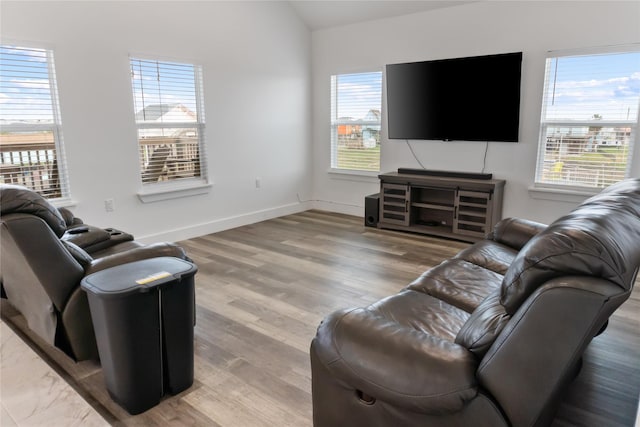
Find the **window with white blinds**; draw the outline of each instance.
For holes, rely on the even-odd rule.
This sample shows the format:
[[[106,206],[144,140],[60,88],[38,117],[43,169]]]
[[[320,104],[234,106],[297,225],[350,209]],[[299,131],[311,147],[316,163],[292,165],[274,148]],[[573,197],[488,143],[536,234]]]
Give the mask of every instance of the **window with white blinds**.
[[[626,178],[629,174],[633,145],[638,127],[640,92],[640,50],[630,51],[558,56],[554,55],[547,58],[541,121],[541,128],[536,176],[536,183],[548,187],[571,188],[601,188]]]
[[[331,168],[336,169],[363,171],[380,171],[380,140],[381,116],[382,71],[352,74],[343,74],[331,76]]]
[[[186,63],[170,62],[145,59],[130,58],[131,74],[140,158],[141,181],[145,185],[166,181],[205,180],[204,128],[205,124],[203,107],[202,70],[200,66]]]
[[[49,50],[6,45],[0,45],[0,182],[25,186],[32,189],[48,199],[55,199],[69,196],[62,137],[61,124],[54,69],[53,52]]]

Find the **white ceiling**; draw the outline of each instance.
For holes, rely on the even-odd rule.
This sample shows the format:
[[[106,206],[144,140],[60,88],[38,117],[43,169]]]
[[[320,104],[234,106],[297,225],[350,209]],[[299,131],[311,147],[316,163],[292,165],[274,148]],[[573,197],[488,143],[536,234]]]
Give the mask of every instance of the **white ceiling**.
[[[296,12],[311,31],[379,19],[410,14],[425,11],[454,6],[473,2],[468,1],[444,0],[440,1],[430,0],[310,0],[289,0],[290,3]]]

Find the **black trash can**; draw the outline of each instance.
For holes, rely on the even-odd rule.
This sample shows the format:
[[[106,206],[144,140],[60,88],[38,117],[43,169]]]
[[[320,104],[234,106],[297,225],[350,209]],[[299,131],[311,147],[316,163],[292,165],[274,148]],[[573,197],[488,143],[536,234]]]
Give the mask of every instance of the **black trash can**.
[[[193,383],[195,299],[194,276],[198,268],[188,261],[171,257],[159,257],[125,264],[97,272],[84,278],[81,285],[87,294],[101,362],[107,388],[112,398],[130,413],[135,414],[143,412],[159,403],[165,393],[176,394],[190,387]]]

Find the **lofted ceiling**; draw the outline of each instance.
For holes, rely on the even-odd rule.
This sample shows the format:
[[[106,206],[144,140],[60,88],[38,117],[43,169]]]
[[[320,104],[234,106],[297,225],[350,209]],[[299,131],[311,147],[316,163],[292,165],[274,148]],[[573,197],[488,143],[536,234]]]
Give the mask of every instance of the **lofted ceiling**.
[[[289,2],[298,15],[311,31],[391,17],[416,13],[431,10],[461,5],[473,1],[442,0],[440,1],[430,0],[310,0],[290,0]]]

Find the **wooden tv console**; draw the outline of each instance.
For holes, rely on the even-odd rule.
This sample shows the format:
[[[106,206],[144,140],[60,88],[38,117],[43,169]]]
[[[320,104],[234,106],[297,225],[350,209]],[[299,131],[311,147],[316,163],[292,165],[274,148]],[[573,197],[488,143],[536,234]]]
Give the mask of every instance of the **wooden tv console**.
[[[475,179],[456,177],[446,177],[392,172],[379,175],[380,183],[379,228],[407,231],[474,242],[483,238],[502,217],[503,192],[505,181],[493,179]]]

